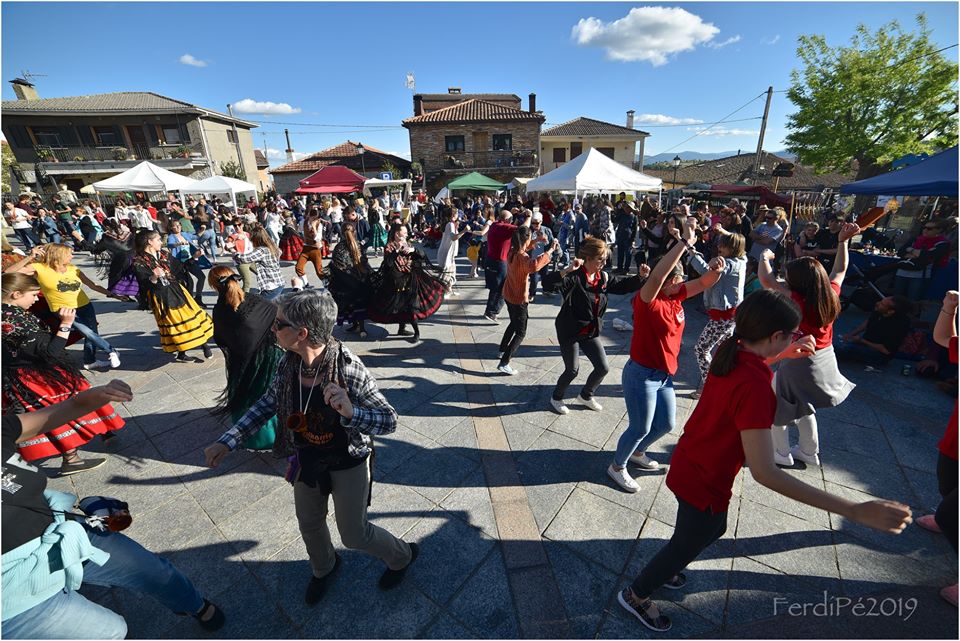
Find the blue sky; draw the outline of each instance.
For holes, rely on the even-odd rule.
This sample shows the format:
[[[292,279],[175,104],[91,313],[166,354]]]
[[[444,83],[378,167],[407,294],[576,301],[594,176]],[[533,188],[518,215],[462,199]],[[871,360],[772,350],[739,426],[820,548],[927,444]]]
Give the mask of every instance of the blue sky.
[[[25,70],[46,76],[33,80],[42,98],[120,91],[152,91],[222,112],[229,103],[271,113],[237,113],[246,119],[265,122],[253,132],[256,146],[269,148],[272,167],[282,163],[283,127],[289,128],[296,152],[314,152],[349,139],[408,156],[408,135],[399,122],[412,114],[412,92],[403,86],[406,73],[414,72],[417,92],[445,92],[448,86],[461,86],[464,93],[497,92],[518,94],[527,108],[527,95],[534,91],[550,126],[582,115],[622,124],[629,109],[650,117],[636,126],[650,132],[646,155],[684,150],[709,151],[755,149],[763,100],[758,99],[732,117],[754,119],[727,123],[684,143],[701,128],[722,118],[773,86],[776,91],[788,88],[798,35],[820,33],[832,44],[847,44],[858,22],[874,28],[894,18],[912,30],[916,13],[925,11],[939,47],[957,44],[958,5],[954,2],[924,3],[530,3],[2,3],[2,99],[16,98],[8,82]],[[773,100],[764,148],[780,150],[792,104],[778,92]],[[956,61],[956,47],[944,53]]]

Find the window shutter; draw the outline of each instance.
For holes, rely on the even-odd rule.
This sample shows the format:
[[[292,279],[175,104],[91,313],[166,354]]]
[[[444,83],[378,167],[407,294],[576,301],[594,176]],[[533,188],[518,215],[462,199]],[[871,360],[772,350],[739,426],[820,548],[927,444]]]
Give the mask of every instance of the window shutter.
[[[75,127],[71,126],[62,126],[58,128],[61,142],[65,146],[75,146],[79,145],[79,141],[77,135]]]
[[[97,146],[90,127],[86,125],[77,126],[77,131],[82,145],[90,147]]]
[[[159,138],[157,132],[157,127],[152,124],[148,124],[144,126],[146,128],[150,145],[155,146],[159,144]]]

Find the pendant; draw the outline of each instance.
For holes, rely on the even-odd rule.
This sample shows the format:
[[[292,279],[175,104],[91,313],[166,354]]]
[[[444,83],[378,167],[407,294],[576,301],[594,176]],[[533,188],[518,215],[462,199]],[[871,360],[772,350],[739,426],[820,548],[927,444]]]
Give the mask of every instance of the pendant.
[[[286,423],[286,428],[291,431],[296,432],[302,432],[306,430],[307,424],[306,415],[302,412],[297,412],[288,416]]]

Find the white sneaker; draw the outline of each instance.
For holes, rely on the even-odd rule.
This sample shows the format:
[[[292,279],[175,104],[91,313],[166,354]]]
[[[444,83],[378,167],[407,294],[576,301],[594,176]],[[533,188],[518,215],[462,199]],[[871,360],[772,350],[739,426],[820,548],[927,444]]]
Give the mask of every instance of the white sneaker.
[[[501,364],[503,365],[498,365],[497,370],[505,374],[510,375],[514,375],[518,372],[508,364]]]
[[[586,399],[579,395],[578,399],[581,404],[594,411],[601,411],[603,408],[601,404],[593,397]]]
[[[111,351],[108,356],[110,365],[110,367],[115,369],[119,367],[121,363],[119,355],[116,351]]]
[[[644,453],[635,453],[629,457],[629,462],[645,470],[656,470],[659,468],[659,464],[656,460],[651,459]]]
[[[775,464],[779,466],[788,467],[793,467],[795,463],[793,457],[790,452],[785,455],[781,455],[775,448],[774,453]]]
[[[111,360],[98,360],[92,363],[83,364],[83,368],[88,371],[93,370],[100,370],[109,369],[111,366]]]
[[[556,400],[551,398],[550,403],[553,410],[562,415],[568,414],[569,410],[565,404],[561,401]]]
[[[798,445],[794,445],[791,449],[791,455],[793,459],[799,460],[811,465],[820,467],[820,460],[818,454],[808,454],[801,449]]]
[[[609,464],[607,471],[608,475],[625,491],[631,493],[635,493],[640,489],[638,484],[636,482],[629,474],[625,468],[617,470],[613,464]]]

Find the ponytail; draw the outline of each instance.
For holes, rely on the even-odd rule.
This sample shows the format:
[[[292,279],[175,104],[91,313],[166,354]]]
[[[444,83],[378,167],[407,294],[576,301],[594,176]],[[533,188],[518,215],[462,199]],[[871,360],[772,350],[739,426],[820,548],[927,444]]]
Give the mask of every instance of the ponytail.
[[[773,290],[760,290],[750,295],[738,306],[735,317],[736,327],[734,333],[719,346],[712,361],[709,372],[716,376],[725,376],[731,373],[736,365],[739,348],[741,341],[754,342],[768,338],[778,332],[791,332],[798,326],[801,319],[801,311],[794,301],[781,293]]]
[[[221,299],[235,311],[236,311],[245,299],[245,295],[242,286],[242,279],[232,268],[222,265],[213,267],[208,274],[208,281],[211,287],[217,292]]]

